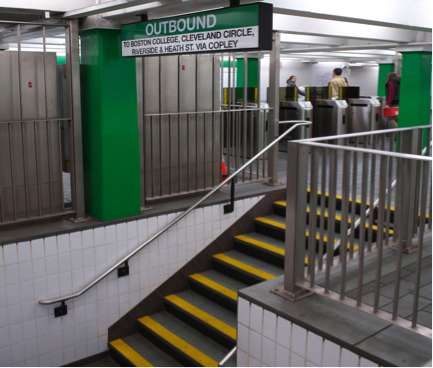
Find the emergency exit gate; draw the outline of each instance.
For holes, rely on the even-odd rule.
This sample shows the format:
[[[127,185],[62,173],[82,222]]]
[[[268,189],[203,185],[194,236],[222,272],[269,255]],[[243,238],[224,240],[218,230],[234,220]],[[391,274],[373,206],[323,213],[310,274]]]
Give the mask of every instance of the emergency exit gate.
[[[234,65],[235,54],[228,54],[229,63],[228,74],[225,78],[230,97],[228,105],[222,104],[224,55],[180,55],[140,58],[136,59],[138,108],[140,140],[142,207],[146,207],[146,200],[209,190],[222,182],[222,159],[228,171],[235,171],[247,159],[267,145],[266,122],[268,108],[261,109],[256,106],[248,106],[246,98],[235,99],[235,70],[229,65]],[[248,168],[237,178],[237,182],[261,180],[268,178],[266,161],[263,157],[252,167]],[[247,80],[247,68],[244,67],[244,88]],[[241,57],[247,58],[247,53],[240,53]]]
[[[84,209],[81,138],[81,119],[79,85],[78,23],[73,21],[62,25],[50,26],[44,24],[26,23],[13,23],[1,21],[0,25],[4,28],[0,32],[0,42],[16,42],[18,51],[5,51],[0,53],[0,226],[5,225],[59,216],[71,216],[76,219],[84,218]],[[67,113],[62,117],[58,102],[57,67],[56,53],[47,52],[46,37],[64,35],[66,44]],[[63,183],[62,156],[63,145],[68,145],[70,174],[70,184]],[[21,50],[21,43],[28,39],[40,40],[40,52],[25,52]],[[69,142],[62,142],[61,136],[69,137]],[[65,201],[65,190],[70,194],[70,198]],[[62,129],[68,130],[66,136]],[[69,174],[65,176],[69,182]]]

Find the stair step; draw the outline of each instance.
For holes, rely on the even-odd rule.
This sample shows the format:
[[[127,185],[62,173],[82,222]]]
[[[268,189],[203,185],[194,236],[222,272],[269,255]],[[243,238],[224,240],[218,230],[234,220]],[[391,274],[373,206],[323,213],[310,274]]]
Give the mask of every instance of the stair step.
[[[204,272],[195,274],[189,276],[190,289],[217,303],[227,309],[236,312],[237,310],[237,305],[238,291],[248,286],[248,285],[244,283],[215,270],[209,270]]]
[[[180,293],[170,295],[165,298],[165,302],[166,310],[180,319],[214,340],[229,349],[236,345],[237,333],[237,314],[190,290],[187,290]]]
[[[143,367],[147,366],[149,367],[153,366],[157,367],[172,366],[181,366],[179,363],[144,337],[138,333],[108,343],[111,355],[116,362],[122,366],[132,366]]]
[[[259,217],[255,219],[255,228],[256,232],[261,234],[275,239],[281,241],[285,241],[286,218],[276,215],[267,215],[269,216]]]
[[[120,367],[120,366],[115,360],[110,357],[108,357],[103,359],[102,359],[95,362],[84,365],[84,367]]]
[[[234,248],[239,251],[273,264],[279,267],[283,268],[284,264],[285,246],[284,242],[275,239],[255,232],[234,237]]]
[[[227,355],[230,350],[224,347],[187,324],[169,313],[165,311],[138,319],[138,324],[139,332],[182,364],[186,366],[218,366],[218,362],[222,360]],[[236,366],[236,361],[234,357],[228,361],[227,366]]]
[[[272,279],[283,274],[283,268],[278,267],[261,260],[235,250],[233,250],[228,252],[217,254],[213,256],[213,265],[214,269],[225,274],[241,281],[248,285],[252,285],[263,281]]]

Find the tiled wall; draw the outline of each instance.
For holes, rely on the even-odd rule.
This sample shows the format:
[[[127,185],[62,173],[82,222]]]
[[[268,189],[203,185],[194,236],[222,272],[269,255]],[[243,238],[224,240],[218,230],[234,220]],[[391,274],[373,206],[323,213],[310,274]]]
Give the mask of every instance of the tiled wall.
[[[257,367],[261,366],[296,367],[304,366],[311,367],[321,366],[328,367],[377,367],[378,365],[338,345],[279,316],[274,313],[239,297],[238,304],[238,315],[237,366],[250,366]]]
[[[126,313],[218,236],[259,201],[261,196],[237,201],[233,214],[223,215],[223,204],[196,209],[164,235],[141,251],[129,261],[130,275],[119,279],[114,272],[82,296],[67,303],[68,315],[54,318],[54,308],[59,305],[44,306],[39,304],[38,300],[69,294],[82,288],[176,217],[176,213],[46,238],[0,247],[0,366],[60,366],[107,350],[108,327]]]

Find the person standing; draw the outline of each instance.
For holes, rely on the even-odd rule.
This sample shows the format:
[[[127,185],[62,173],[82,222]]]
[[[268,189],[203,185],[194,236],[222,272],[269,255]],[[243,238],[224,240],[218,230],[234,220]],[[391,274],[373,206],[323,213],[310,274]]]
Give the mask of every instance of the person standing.
[[[296,84],[297,78],[296,76],[291,76],[287,81],[287,87],[297,87],[298,94],[302,96],[305,96],[305,92],[300,89]]]
[[[339,95],[339,88],[349,86],[349,84],[346,78],[342,77],[341,75],[343,71],[341,68],[337,68],[335,69],[334,69],[332,74],[333,78],[328,84],[329,87],[331,87],[331,95],[332,99],[338,99]]]
[[[385,84],[386,92],[386,105],[385,109],[388,109],[392,107],[398,107],[399,105],[400,83],[401,77],[394,72],[391,72],[386,75],[388,80]],[[387,118],[387,128],[394,129],[398,127],[398,120],[397,116],[391,116]]]

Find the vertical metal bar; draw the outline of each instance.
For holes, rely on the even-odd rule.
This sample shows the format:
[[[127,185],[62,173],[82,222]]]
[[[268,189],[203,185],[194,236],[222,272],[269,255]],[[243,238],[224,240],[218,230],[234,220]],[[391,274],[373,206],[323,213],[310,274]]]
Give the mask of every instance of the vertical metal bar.
[[[207,188],[206,184],[207,168],[207,159],[206,154],[207,148],[206,144],[207,130],[207,126],[206,115],[207,114],[203,113],[204,134],[203,145],[204,151],[203,149],[204,157],[203,177],[203,188],[205,189]]]
[[[249,114],[249,120],[250,138],[250,158],[252,158],[254,156],[254,152],[253,148],[254,144],[254,131],[253,126],[254,128],[253,119],[254,112],[250,111]],[[250,171],[250,176],[249,180],[252,181],[253,164],[252,162],[249,169]]]
[[[258,79],[257,96],[257,107],[260,108],[260,103],[261,99],[260,95],[261,91],[260,85],[261,87],[261,51],[258,51]]]
[[[391,204],[392,190],[393,162],[393,158],[390,158],[390,160],[388,170],[388,175],[387,192],[388,194],[386,200],[387,198],[386,209],[386,226],[385,241],[385,245],[389,244],[390,227],[391,211]],[[395,135],[395,133],[392,133],[389,138],[389,147],[388,151],[393,153],[393,143]]]
[[[214,142],[216,138],[215,133],[215,126],[214,122],[215,118],[215,114],[213,111],[211,115],[212,119],[212,131],[211,135],[212,145],[212,153],[211,157],[212,169],[212,180],[211,185],[212,187],[216,185],[215,180],[215,142]]]
[[[322,152],[322,164],[321,183],[320,206],[320,218],[319,241],[319,248],[318,265],[318,269],[321,271],[323,267],[324,242],[324,227],[326,219],[325,213],[326,195],[326,190],[327,168],[327,149],[323,147]],[[311,195],[311,188],[310,190],[310,197]],[[313,204],[315,205],[318,203],[316,202]]]
[[[429,209],[428,227],[428,229],[432,230],[432,197],[433,193],[432,192],[432,188],[433,180],[431,180],[430,183],[430,187],[429,194],[430,192]]]
[[[351,212],[351,216],[350,223],[351,227],[350,240],[350,244],[349,259],[353,259],[354,250],[355,230],[356,217],[357,197],[358,163],[358,152],[353,152],[352,171],[352,191]],[[354,147],[358,147],[359,139],[357,136],[355,139]],[[363,138],[366,140],[368,137]]]
[[[308,183],[308,155],[309,147],[296,142],[289,142],[287,145],[287,193],[286,220],[288,224],[292,224],[295,226],[287,226],[285,234],[285,255],[284,290],[294,297],[301,291],[300,287],[295,284],[305,278],[304,272],[305,266],[305,231],[307,195],[305,189]]]
[[[64,185],[63,178],[62,161],[60,157],[59,162],[60,182],[60,198],[62,207],[62,211],[64,211],[65,208],[64,203]],[[61,151],[61,134],[60,121],[57,121],[58,127],[58,138],[59,136],[58,144],[59,154]]]
[[[154,173],[154,157],[153,150],[154,152],[153,137],[153,116],[150,116],[150,152],[151,156],[150,160],[151,178],[151,187],[152,197],[155,197]]]
[[[66,50],[66,56],[67,69],[70,79],[70,104],[71,108],[70,112],[73,139],[73,147],[70,146],[70,157],[72,157],[71,184],[71,190],[75,201],[76,219],[85,219],[84,188],[83,159],[82,138],[81,111],[80,80],[79,36],[78,33],[78,20],[70,20],[68,24],[66,41],[67,45]]]
[[[195,151],[196,169],[196,190],[200,189],[199,188],[198,182],[199,174],[198,167],[199,163],[198,158],[198,114],[195,114]]]
[[[21,26],[19,23],[17,26],[17,33],[18,55],[18,74],[19,96],[20,120],[23,120],[23,114],[22,107],[23,103],[22,99],[21,76],[22,75],[21,70]],[[23,170],[24,188],[25,196],[26,216],[28,219],[29,215],[29,202],[27,188],[27,179],[25,151],[25,146],[23,128],[23,124],[24,123],[20,122],[20,128],[22,149],[23,161]],[[51,201],[52,201],[52,196],[50,197]],[[45,69],[45,63],[44,65],[44,71]]]
[[[262,177],[264,178],[269,175],[270,171],[271,160],[270,162],[270,152],[268,151],[263,153],[262,170]],[[264,113],[262,117],[263,121],[263,144],[262,149],[266,147],[268,142],[269,143],[270,143],[270,139],[268,135],[268,141],[266,141],[266,114]],[[268,175],[266,175],[265,167],[266,161],[266,154],[268,154],[268,169],[267,173]],[[276,148],[279,145],[275,145]]]
[[[416,271],[414,293],[413,307],[412,316],[412,327],[416,327],[418,310],[419,297],[420,281],[422,262],[423,245],[425,226],[425,222],[426,208],[425,204],[427,200],[427,191],[429,174],[429,170],[430,162],[426,161],[422,163],[422,174],[421,193],[421,197],[420,204],[421,202],[420,215],[420,222],[418,239]]]
[[[14,170],[14,163],[12,149],[11,129],[11,125],[12,124],[8,123],[8,127],[9,145],[10,168],[11,172],[11,177],[12,197],[12,204],[14,211],[14,220],[17,220],[16,202],[15,191]]]
[[[247,162],[247,126],[247,111],[246,111],[248,103],[248,95],[247,91],[248,87],[248,58],[247,60],[248,55],[247,52],[244,52],[244,56],[243,60],[244,64],[243,83],[243,106],[244,110],[243,115],[243,163]],[[245,170],[243,170],[242,175],[243,182],[245,182]]]
[[[159,126],[158,124],[159,134],[159,159],[160,177],[160,196],[163,196],[163,173],[162,150],[162,117],[159,117],[158,120]]]
[[[147,160],[146,149],[147,145],[146,138],[145,109],[144,102],[144,95],[143,91],[145,83],[144,78],[144,58],[143,57],[139,58],[136,58],[136,75],[137,97],[137,106],[138,128],[139,135],[140,167],[140,173],[141,195],[141,207],[142,209],[146,208],[146,198],[147,194],[146,185],[146,158]]]
[[[399,236],[397,240],[397,253],[396,266],[395,283],[393,303],[393,307],[392,318],[396,319],[398,315],[399,296],[400,282],[401,268],[403,248],[403,237]],[[399,171],[400,175],[397,180],[397,189],[400,196],[405,194],[403,192],[404,190],[403,180],[402,176],[405,171],[405,167],[408,163],[406,159],[397,158],[397,166],[402,168]],[[403,211],[398,211],[399,222],[401,223],[403,215]]]
[[[318,152],[319,148],[315,147],[311,147],[311,160],[310,183],[310,200],[309,223],[308,248],[308,269],[310,276],[310,287],[313,287],[315,282],[315,264],[316,242],[317,213],[317,193],[318,187]]]
[[[346,274],[347,254],[347,237],[348,217],[349,205],[350,183],[350,151],[343,151],[343,163],[342,186],[342,202],[341,211],[340,234],[340,256],[341,270],[340,293],[340,299],[344,299],[345,297]]]
[[[240,162],[241,154],[241,139],[242,141],[241,134],[241,122],[242,124],[241,114],[240,112],[236,112],[237,118],[237,126],[236,124],[237,130],[237,155],[236,170],[240,168],[241,164]],[[240,174],[236,176],[236,181],[238,182],[240,178]]]
[[[371,251],[373,235],[373,228],[375,212],[375,208],[372,207],[375,201],[375,185],[376,163],[376,155],[371,155],[370,178],[370,187],[369,204],[370,208],[368,224],[368,251]],[[372,149],[376,151],[377,140],[377,136],[375,135],[373,136]]]
[[[381,277],[382,266],[383,244],[384,217],[385,197],[386,187],[388,156],[380,156],[380,168],[379,189],[379,193],[378,197],[379,201],[378,208],[378,224],[376,244],[377,248],[377,256],[376,275],[374,297],[374,312],[377,313],[379,306],[380,289]],[[369,225],[372,227],[372,224]]]
[[[171,119],[172,115],[168,115],[168,131],[169,129],[168,139],[169,159],[169,190],[170,196],[172,193],[172,161],[171,138],[171,127],[172,129]]]
[[[189,130],[190,124],[190,118],[189,120],[190,115],[188,114],[186,115],[187,119],[187,164],[187,191],[189,194],[190,190],[190,186],[191,168],[190,149],[190,128]]]
[[[360,216],[359,243],[358,255],[359,253],[358,271],[357,306],[360,306],[362,302],[363,276],[364,266],[365,244],[365,228],[367,192],[368,168],[369,165],[368,154],[363,152],[362,165],[361,197]]]
[[[413,222],[412,227],[412,232],[407,234],[411,236],[411,237],[415,237],[417,233],[418,222],[419,218],[418,211],[420,196],[420,189],[417,183],[420,183],[421,177],[420,178],[421,162],[417,160],[414,165],[415,167],[415,177],[416,177],[415,181],[414,192],[415,196],[414,198],[412,222]],[[415,135],[415,155],[421,155],[422,151],[423,135],[423,129],[417,129],[417,135]]]
[[[333,255],[334,251],[333,248],[334,244],[335,222],[336,200],[336,188],[337,182],[338,164],[337,151],[334,149],[330,149],[329,157],[330,163],[329,180],[328,219],[327,244],[327,250],[325,284],[325,293],[329,293],[330,279],[330,270],[333,265]]]
[[[179,115],[177,120],[178,122],[178,133],[177,131],[178,139],[178,193],[181,193],[181,137],[181,131],[180,127],[181,123],[181,118]]]
[[[270,62],[269,85],[269,105],[271,109],[269,112],[269,119],[268,123],[269,127],[269,131],[268,142],[271,143],[277,138],[279,130],[278,124],[279,120],[279,90],[280,70],[279,66],[280,58],[280,32],[273,32],[272,50],[270,53]],[[268,151],[268,171],[270,178],[270,184],[277,184],[278,180],[278,145],[276,145]]]

